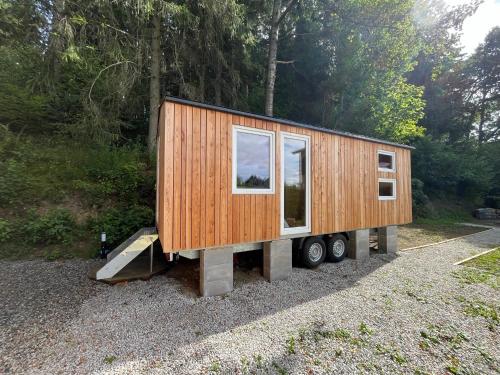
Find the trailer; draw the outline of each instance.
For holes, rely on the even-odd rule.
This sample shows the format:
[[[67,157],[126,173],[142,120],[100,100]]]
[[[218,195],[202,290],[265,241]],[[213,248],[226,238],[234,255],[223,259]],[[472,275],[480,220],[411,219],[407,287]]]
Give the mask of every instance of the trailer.
[[[291,270],[293,252],[306,267],[316,267],[325,260],[340,261],[347,255],[359,259],[369,257],[368,237],[370,228],[378,228],[380,252],[397,250],[397,225],[410,223],[412,219],[410,147],[376,139],[176,98],[168,97],[161,104],[158,129],[157,198],[156,222],[163,253],[200,257],[200,291],[203,296],[225,293],[232,290],[233,252],[263,248],[264,276],[270,281],[287,277]]]
[[[397,226],[412,222],[411,165],[410,155],[412,147],[363,136],[171,97],[166,97],[161,106],[158,126],[157,169],[156,232],[146,231],[144,235],[137,235],[132,245],[123,247],[119,256],[115,250],[108,269],[115,272],[158,238],[168,259],[173,260],[177,255],[200,260],[200,295],[207,296],[223,294],[233,290],[233,257],[236,252],[262,249],[264,277],[270,281],[288,278],[292,270],[292,257],[298,259],[303,266],[313,268],[325,261],[339,262],[347,256],[359,260],[370,259],[369,232],[375,228],[378,234],[378,251],[382,253],[397,251]],[[109,276],[112,272],[102,272],[101,279]],[[129,247],[134,247],[136,252],[127,252]]]

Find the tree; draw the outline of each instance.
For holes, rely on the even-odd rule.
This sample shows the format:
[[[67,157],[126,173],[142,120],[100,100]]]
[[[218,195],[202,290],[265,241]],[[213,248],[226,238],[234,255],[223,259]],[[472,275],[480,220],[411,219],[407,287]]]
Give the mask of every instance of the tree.
[[[459,44],[460,40],[460,33],[464,20],[475,12],[480,2],[476,1],[454,7],[448,8],[441,0],[418,0],[413,12],[413,21],[420,46],[414,69],[409,73],[408,78],[409,83],[424,87],[423,98],[426,102],[423,120],[419,123],[426,128],[427,134],[431,135],[435,141],[442,140],[451,143],[462,141],[468,137],[472,124],[471,118],[465,107],[465,97],[469,84],[462,73],[464,64]]]
[[[164,20],[178,28],[183,35],[187,34],[187,29],[193,26],[199,30],[201,25],[206,26],[197,37],[201,40],[206,40],[206,45],[199,46],[201,50],[209,50],[208,55],[216,60],[216,77],[214,82],[216,103],[221,105],[222,68],[227,65],[222,52],[222,38],[226,32],[232,33],[239,21],[238,7],[234,0],[216,1],[201,1],[187,4],[182,6],[173,1],[157,0],[143,2],[130,1],[128,5],[141,21],[151,24],[150,73],[148,141],[148,149],[151,153],[155,149],[158,120],[158,112],[161,94],[161,75],[160,66],[162,61],[161,44],[161,36],[169,34],[162,31]],[[178,59],[174,57],[175,61],[174,65],[183,77]],[[205,67],[202,67],[202,85],[205,86]],[[187,87],[186,82],[182,78],[181,89]],[[196,12],[202,10],[201,17],[197,17]],[[178,49],[174,46],[175,54],[179,54]],[[192,38],[196,42],[197,38]],[[174,40],[174,45],[178,42]]]
[[[277,86],[275,111],[281,116],[296,120],[367,135],[377,136],[401,142],[407,142],[413,137],[421,135],[424,130],[417,124],[423,113],[422,89],[407,82],[407,75],[413,68],[415,59],[420,48],[412,18],[413,1],[389,1],[377,2],[367,1],[337,0],[318,2],[298,3],[297,10],[282,26],[283,35],[280,39],[280,52],[292,63],[283,66]]]
[[[46,124],[49,118],[47,108],[48,100],[47,96],[33,89],[33,79],[42,63],[40,40],[43,40],[43,30],[46,26],[46,22],[43,16],[41,9],[31,2],[19,1],[12,1],[8,2],[0,0],[0,67],[0,125],[6,126],[10,129],[21,134],[27,131],[35,130],[39,132],[47,131]]]
[[[273,5],[270,25],[267,69],[266,81],[265,112],[266,116],[272,116],[273,112],[274,90],[276,77],[277,55],[279,32],[280,25],[286,16],[287,14],[298,1],[299,0],[289,0],[283,9],[281,0],[273,0]]]
[[[156,145],[158,121],[158,114],[160,102],[160,73],[161,53],[160,48],[161,40],[160,42],[161,34],[161,17],[157,14],[152,15],[151,63],[150,93],[149,96],[149,116],[148,139],[147,145],[150,152],[154,150]]]
[[[158,114],[161,94],[160,89],[161,85],[160,68],[162,58],[161,45],[162,26],[165,20],[172,19],[186,11],[186,8],[178,4],[174,1],[162,0],[155,0],[141,1],[129,0],[131,1],[119,2],[129,9],[136,18],[139,24],[150,26],[151,33],[150,40],[149,59],[150,63],[149,68],[150,72],[149,87],[149,115],[147,141],[147,146],[150,153],[154,151],[156,144],[158,121]]]
[[[465,73],[470,82],[470,87],[468,91],[469,107],[474,119],[474,123],[479,143],[500,139],[500,27],[495,27],[490,32],[485,39],[485,42],[479,46],[469,60],[468,65],[465,69]]]
[[[180,1],[174,0],[92,0],[84,2],[25,0],[0,1],[0,122],[18,135],[59,136],[108,145],[122,145],[132,141],[154,149],[158,109],[162,95],[171,95],[260,113],[265,102],[265,113],[303,122],[416,145],[414,172],[425,184],[422,190],[454,192],[469,190],[478,196],[491,185],[486,164],[494,164],[499,142],[499,32],[496,28],[471,57],[460,55],[459,34],[463,21],[478,8],[479,0],[449,9],[441,0],[219,0]],[[446,180],[438,187],[428,176],[434,176],[430,168],[445,174]],[[475,170],[476,159],[482,171]]]

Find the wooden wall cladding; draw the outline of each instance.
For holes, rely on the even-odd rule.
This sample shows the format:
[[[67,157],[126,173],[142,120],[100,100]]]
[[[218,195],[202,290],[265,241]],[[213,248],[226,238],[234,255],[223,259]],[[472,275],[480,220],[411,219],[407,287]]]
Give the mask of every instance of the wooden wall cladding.
[[[215,247],[233,244],[280,239],[280,131],[310,136],[311,148],[311,226],[312,234],[334,233],[364,228],[372,228],[412,222],[410,149],[297,127],[190,105],[165,101],[161,108],[159,128],[159,160],[157,181],[158,197],[157,227],[164,252]],[[233,124],[276,132],[275,194],[232,194],[232,132]],[[396,178],[397,199],[393,200],[378,200],[378,178]],[[396,173],[378,171],[378,150],[396,152]]]

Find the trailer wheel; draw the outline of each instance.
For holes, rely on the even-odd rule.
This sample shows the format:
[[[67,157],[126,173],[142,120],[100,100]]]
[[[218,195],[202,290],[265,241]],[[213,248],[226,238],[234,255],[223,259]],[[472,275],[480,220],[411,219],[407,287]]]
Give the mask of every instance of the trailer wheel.
[[[304,243],[301,250],[301,260],[303,265],[308,268],[314,268],[318,266],[324,262],[326,255],[326,246],[324,242],[321,238],[313,237],[309,237]]]
[[[339,262],[343,260],[347,254],[347,240],[345,236],[341,234],[336,234],[329,238],[326,245],[327,256],[328,261],[335,262]]]

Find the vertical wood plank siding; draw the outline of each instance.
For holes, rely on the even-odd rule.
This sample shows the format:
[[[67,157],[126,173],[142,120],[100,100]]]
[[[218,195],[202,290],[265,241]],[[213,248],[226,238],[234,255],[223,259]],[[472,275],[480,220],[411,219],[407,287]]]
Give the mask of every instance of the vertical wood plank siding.
[[[311,157],[311,234],[315,235],[409,223],[412,219],[411,204],[411,185],[410,150],[373,141],[352,138],[229,113],[184,104],[165,101],[161,108],[159,128],[159,163],[157,180],[158,202],[157,224],[160,238],[164,252],[214,247],[249,242],[258,242],[280,238],[280,182],[281,174],[280,131],[310,136]],[[235,157],[232,153],[232,125],[238,125],[267,130],[275,132],[275,194],[232,195],[232,163]],[[396,179],[397,200],[378,200],[378,178]],[[378,150],[390,151],[396,153],[396,173],[378,171]]]

